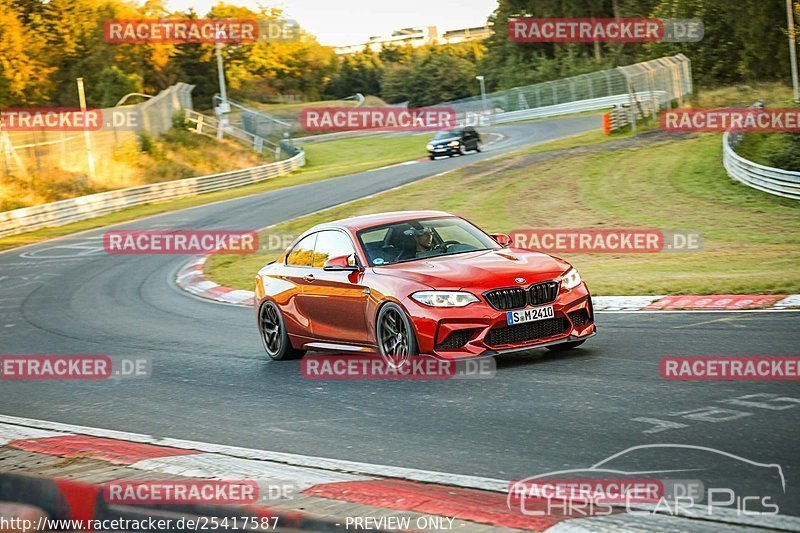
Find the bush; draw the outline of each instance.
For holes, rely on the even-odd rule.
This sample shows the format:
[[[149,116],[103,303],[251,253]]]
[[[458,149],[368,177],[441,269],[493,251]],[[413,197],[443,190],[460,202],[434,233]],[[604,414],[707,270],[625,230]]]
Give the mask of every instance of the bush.
[[[800,134],[796,133],[785,133],[780,135],[782,138],[782,149],[770,157],[770,165],[779,168],[792,171],[800,171]]]
[[[795,171],[800,171],[800,134],[794,133],[748,133],[736,151],[742,156],[756,163],[786,170]]]
[[[183,130],[189,129],[189,124],[187,120],[185,110],[181,110],[172,115],[172,127],[176,129]]]
[[[155,149],[155,142],[152,136],[145,132],[143,132],[138,135],[140,148],[142,152],[149,153],[154,153]]]

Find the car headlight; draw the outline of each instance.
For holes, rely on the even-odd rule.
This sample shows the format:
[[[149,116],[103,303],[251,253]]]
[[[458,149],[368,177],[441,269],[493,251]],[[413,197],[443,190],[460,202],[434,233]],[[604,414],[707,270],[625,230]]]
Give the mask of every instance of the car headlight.
[[[571,268],[561,277],[561,286],[563,289],[570,290],[580,285],[582,280],[578,272],[575,268]]]
[[[411,295],[411,298],[422,304],[434,307],[463,307],[480,300],[475,296],[469,292],[455,291],[420,291]]]
[[[434,146],[431,144],[427,144],[426,148],[429,152],[430,151],[434,150]]]
[[[448,146],[455,147],[459,146],[460,142],[458,141],[452,141],[448,143]]]

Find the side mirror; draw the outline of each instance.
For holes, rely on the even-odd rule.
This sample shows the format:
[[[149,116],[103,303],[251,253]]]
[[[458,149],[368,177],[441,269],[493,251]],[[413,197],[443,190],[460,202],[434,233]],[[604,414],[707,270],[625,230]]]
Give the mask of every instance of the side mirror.
[[[335,257],[328,260],[324,263],[323,270],[326,271],[360,271],[361,269],[357,264],[356,258],[352,253],[350,255]]]
[[[489,235],[502,247],[508,247],[511,243],[511,237],[506,234],[493,234]]]

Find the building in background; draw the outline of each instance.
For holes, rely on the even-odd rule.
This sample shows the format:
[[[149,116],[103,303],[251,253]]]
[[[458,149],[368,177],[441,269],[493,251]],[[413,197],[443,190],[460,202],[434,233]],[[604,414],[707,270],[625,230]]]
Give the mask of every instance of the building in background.
[[[390,36],[373,36],[366,42],[350,45],[334,47],[335,54],[344,55],[352,54],[367,49],[378,53],[385,46],[404,46],[409,45],[417,47],[429,44],[453,44],[463,42],[481,40],[489,37],[492,33],[492,29],[489,25],[474,27],[448,30],[440,34],[436,26],[429,26],[425,29],[415,28],[405,28],[394,31]]]

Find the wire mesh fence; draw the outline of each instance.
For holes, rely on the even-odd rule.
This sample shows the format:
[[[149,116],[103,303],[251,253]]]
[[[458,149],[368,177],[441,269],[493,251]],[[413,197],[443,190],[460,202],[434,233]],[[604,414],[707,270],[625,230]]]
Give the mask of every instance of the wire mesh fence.
[[[40,173],[52,170],[60,170],[80,174],[88,174],[91,168],[101,166],[112,158],[117,150],[122,150],[136,145],[138,133],[146,133],[154,137],[162,134],[172,127],[175,114],[184,109],[192,109],[191,92],[194,86],[179,82],[141,104],[102,109],[103,123],[101,129],[92,131],[58,131],[43,129],[28,131],[8,131],[0,129],[0,176],[25,176],[32,172]],[[109,117],[124,117],[123,121],[114,120]]]
[[[611,96],[629,95],[632,103],[648,98],[658,102],[656,109],[665,107],[675,101],[680,102],[692,92],[692,81],[689,58],[680,54],[622,67],[598,71],[577,76],[489,93],[484,96],[476,96],[443,103],[438,105],[453,108],[457,114],[478,113],[489,110],[495,114],[512,113],[578,102],[603,99]],[[564,106],[568,111],[571,106]]]

